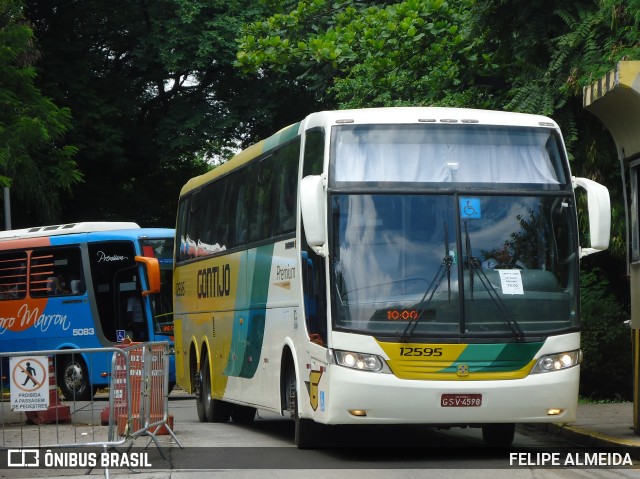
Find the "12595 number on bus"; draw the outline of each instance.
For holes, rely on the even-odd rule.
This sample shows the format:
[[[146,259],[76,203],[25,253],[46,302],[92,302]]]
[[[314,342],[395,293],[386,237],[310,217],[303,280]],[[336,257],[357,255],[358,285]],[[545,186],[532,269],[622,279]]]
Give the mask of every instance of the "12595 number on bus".
[[[439,357],[443,355],[442,347],[434,347],[436,348],[428,347],[400,347],[400,356],[405,357]]]

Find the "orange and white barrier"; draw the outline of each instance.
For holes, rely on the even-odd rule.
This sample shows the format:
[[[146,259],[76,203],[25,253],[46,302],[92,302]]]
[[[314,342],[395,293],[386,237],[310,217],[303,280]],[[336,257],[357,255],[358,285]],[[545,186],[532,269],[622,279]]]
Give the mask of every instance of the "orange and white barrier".
[[[170,434],[177,440],[173,432],[173,416],[168,413],[168,346],[164,343],[138,343],[122,348],[122,354],[114,355],[111,377],[110,409],[102,414],[103,424],[108,417],[107,423],[114,428],[109,434],[112,439],[118,436],[136,437],[142,435],[156,436]]]

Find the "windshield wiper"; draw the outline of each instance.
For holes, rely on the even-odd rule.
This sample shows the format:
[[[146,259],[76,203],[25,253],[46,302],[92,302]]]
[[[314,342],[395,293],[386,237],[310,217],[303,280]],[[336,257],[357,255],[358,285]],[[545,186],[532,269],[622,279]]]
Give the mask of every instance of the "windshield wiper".
[[[516,340],[521,341],[525,339],[524,331],[522,329],[513,317],[511,313],[502,300],[493,285],[489,280],[482,268],[480,261],[472,255],[471,244],[468,232],[467,222],[465,220],[465,236],[466,260],[469,270],[469,274],[471,294],[471,298],[473,301],[474,285],[474,277],[476,273],[480,281],[505,321],[511,330]]]
[[[418,324],[423,318],[428,306],[432,299],[438,287],[447,274],[448,280],[448,295],[450,301],[451,295],[451,281],[450,272],[454,257],[450,254],[447,225],[445,222],[445,254],[439,268],[418,304],[419,312],[415,318],[410,320],[400,336],[400,342],[408,342]]]

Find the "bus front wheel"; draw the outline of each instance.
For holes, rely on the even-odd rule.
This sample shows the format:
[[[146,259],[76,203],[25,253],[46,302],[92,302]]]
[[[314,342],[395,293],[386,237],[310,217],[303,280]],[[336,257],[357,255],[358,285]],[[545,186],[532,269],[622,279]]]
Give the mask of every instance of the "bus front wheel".
[[[58,375],[57,380],[62,394],[66,400],[86,401],[92,399],[92,388],[90,382],[89,373],[86,364],[80,355],[68,355],[63,356],[57,367]]]
[[[498,447],[509,447],[512,445],[515,435],[515,424],[511,423],[497,423],[495,424],[485,424],[482,428],[483,439],[486,445]]]
[[[211,376],[208,357],[205,353],[203,358],[201,370],[199,374],[199,382],[197,394],[197,410],[199,421],[204,422],[225,423],[229,421],[232,406],[228,403],[220,400],[214,399],[212,395]]]
[[[297,447],[301,449],[312,448],[317,447],[322,441],[324,431],[323,426],[308,418],[300,418],[298,404],[299,399],[297,391],[297,382],[295,370],[292,366],[289,370],[286,383],[287,402],[295,422],[294,431],[294,441]]]

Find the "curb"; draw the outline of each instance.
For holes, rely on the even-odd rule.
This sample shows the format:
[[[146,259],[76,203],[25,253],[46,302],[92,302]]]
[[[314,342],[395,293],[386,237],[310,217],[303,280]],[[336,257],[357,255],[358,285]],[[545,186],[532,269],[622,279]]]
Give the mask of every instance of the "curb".
[[[610,447],[627,448],[631,456],[635,459],[640,459],[640,439],[636,440],[620,438],[601,433],[573,425],[551,424],[519,424],[520,427],[538,430],[554,436],[563,438],[585,447],[598,447],[603,448]]]

